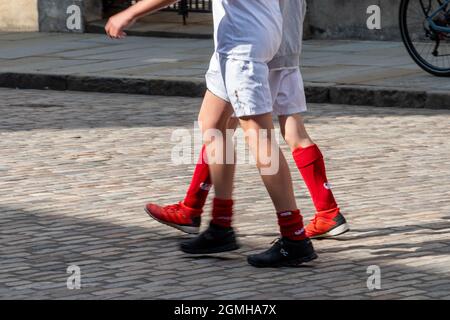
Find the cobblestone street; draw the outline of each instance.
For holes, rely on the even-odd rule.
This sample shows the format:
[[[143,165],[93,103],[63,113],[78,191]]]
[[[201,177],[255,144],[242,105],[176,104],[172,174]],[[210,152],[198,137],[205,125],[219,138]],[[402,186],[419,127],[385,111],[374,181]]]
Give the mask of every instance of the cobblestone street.
[[[339,203],[353,230],[336,240],[314,241],[320,259],[305,267],[261,270],[250,267],[245,260],[247,254],[267,248],[277,236],[276,216],[255,167],[249,164],[239,165],[236,175],[236,226],[242,247],[239,251],[219,256],[193,258],[178,251],[178,241],[189,236],[149,219],[142,207],[150,200],[166,205],[183,199],[194,165],[173,165],[170,154],[177,141],[171,141],[172,131],[182,127],[192,131],[201,100],[194,98],[0,89],[0,298],[19,299],[154,299],[323,299],[450,299],[450,110],[426,110],[311,104],[306,123],[311,135],[321,147],[328,163],[328,175]],[[307,221],[312,217],[314,210],[305,186],[285,146],[292,171],[298,203]],[[367,286],[367,268],[373,265],[381,267],[381,289],[370,291]],[[81,267],[81,290],[68,290],[66,284],[70,264]],[[204,218],[209,219],[209,204]]]

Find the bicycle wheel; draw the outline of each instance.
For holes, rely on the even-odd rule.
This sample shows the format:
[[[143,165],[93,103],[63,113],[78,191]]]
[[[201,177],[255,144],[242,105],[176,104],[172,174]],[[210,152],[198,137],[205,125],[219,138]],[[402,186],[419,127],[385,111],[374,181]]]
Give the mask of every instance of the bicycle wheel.
[[[442,0],[402,0],[400,6],[399,15],[400,27],[402,39],[410,56],[421,68],[431,74],[438,76],[450,77],[450,33],[442,32],[434,30],[430,24],[428,18],[440,8],[446,1]],[[443,8],[433,20],[437,25],[450,28],[450,4]]]

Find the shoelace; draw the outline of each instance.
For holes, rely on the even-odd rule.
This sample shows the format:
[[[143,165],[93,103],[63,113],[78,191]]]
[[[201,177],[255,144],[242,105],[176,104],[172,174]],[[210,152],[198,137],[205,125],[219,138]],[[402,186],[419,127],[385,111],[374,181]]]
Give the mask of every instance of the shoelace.
[[[166,208],[166,211],[169,213],[175,213],[179,210],[180,206],[180,203],[172,205],[168,205]]]
[[[274,239],[271,243],[272,245],[273,246],[266,251],[278,250],[281,246],[282,248],[283,243],[281,238],[278,238]]]
[[[281,238],[274,238],[276,239],[272,240],[270,244],[274,244],[280,242],[281,240]]]

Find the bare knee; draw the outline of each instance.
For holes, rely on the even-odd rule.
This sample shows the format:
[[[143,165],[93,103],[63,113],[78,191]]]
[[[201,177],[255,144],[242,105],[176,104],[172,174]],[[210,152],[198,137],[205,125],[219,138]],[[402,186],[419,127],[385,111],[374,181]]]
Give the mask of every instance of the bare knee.
[[[304,148],[314,144],[314,143],[310,138],[309,136],[302,136],[300,135],[296,132],[291,132],[287,131],[284,135],[284,139],[292,151],[300,147]]]
[[[201,113],[200,113],[198,117],[198,121],[200,128],[203,133],[206,131],[216,129],[214,130],[224,131],[227,129],[228,125],[228,119],[225,117],[212,117],[207,114]]]
[[[282,116],[279,117],[282,136],[292,151],[300,147],[304,148],[313,144],[314,143],[308,134],[304,125],[301,115],[295,114],[296,115]]]

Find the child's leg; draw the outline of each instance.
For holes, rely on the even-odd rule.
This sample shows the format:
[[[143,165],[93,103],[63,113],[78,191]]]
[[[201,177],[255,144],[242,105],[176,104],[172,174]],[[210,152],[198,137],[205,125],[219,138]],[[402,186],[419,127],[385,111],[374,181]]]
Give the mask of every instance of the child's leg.
[[[315,217],[306,229],[308,237],[334,236],[342,233],[348,230],[348,226],[337,205],[327,179],[324,161],[323,157],[318,147],[309,136],[305,127],[301,113],[307,111],[305,94],[302,76],[299,69],[287,69],[285,70],[275,70],[270,73],[271,86],[278,89],[272,94],[275,96],[274,107],[274,111],[279,117],[281,133],[291,149],[296,164],[310,192],[312,199],[317,211]]]
[[[274,104],[274,110],[278,114],[279,118],[281,133],[291,149],[296,164],[301,173],[310,192],[315,206],[318,212],[336,209],[337,205],[329,186],[326,175],[324,163],[322,155],[318,147],[314,143],[308,134],[305,127],[301,113],[306,111],[306,100],[302,76],[299,69],[275,71],[270,73],[270,81],[278,88]]]
[[[199,159],[194,170],[190,185],[183,202],[186,206],[191,208],[202,209],[206,201],[212,183],[209,171],[209,167],[208,162],[206,158],[206,145],[203,145]],[[237,118],[231,117],[227,123],[227,129],[234,132],[239,122]]]
[[[199,115],[199,121],[207,151],[207,155],[210,174],[215,190],[215,197],[213,202],[212,219],[209,228],[202,233],[197,237],[181,243],[181,251],[193,254],[208,254],[235,250],[239,248],[233,229],[231,227],[231,222],[233,210],[232,192],[235,167],[235,157],[233,143],[231,137],[227,137],[226,130],[228,120],[234,112],[229,102],[222,99],[207,91]]]
[[[277,211],[277,215],[280,232],[282,237],[269,249],[261,253],[248,256],[247,261],[252,265],[258,267],[294,266],[311,261],[317,258],[316,254],[309,238],[307,238],[301,214],[296,205],[289,168],[282,152],[271,134],[265,135],[254,135],[252,131],[260,132],[273,129],[272,114],[266,114],[254,117],[241,119],[241,125],[246,133],[249,145],[257,161],[258,167],[261,172],[268,166],[274,166],[273,162],[278,162],[277,166],[278,170],[266,175],[261,175]],[[265,150],[272,150],[269,157],[272,163],[263,162],[267,156]]]
[[[308,189],[317,211],[315,217],[306,229],[308,237],[314,238],[329,237],[340,235],[350,229],[344,217],[340,212],[327,178],[324,160],[321,152],[319,148],[311,139],[308,134],[304,125],[303,119],[300,113],[286,116],[279,116],[280,127],[283,136],[291,149],[294,159]]]
[[[212,218],[211,224],[227,228],[231,227],[233,208],[232,194],[235,168],[235,152],[232,137],[227,131],[228,119],[233,115],[234,111],[230,103],[216,96],[207,90],[199,115],[199,121],[207,151],[208,165],[211,179],[214,186],[215,196],[213,203]]]
[[[295,161],[311,194],[315,206],[318,212],[330,210],[338,208],[334,197],[327,179],[324,161],[323,157],[317,145],[313,143],[307,132],[301,114],[294,114],[286,116],[280,116],[280,125],[283,136],[290,147]]]
[[[232,139],[227,139],[227,127],[228,119],[232,116],[234,112],[231,104],[214,95],[208,91],[205,96],[202,105],[199,115],[199,121],[203,135],[204,143],[206,146],[209,170],[214,187],[216,198],[223,199],[232,199],[233,182],[235,167],[235,159],[233,143]]]
[[[261,177],[272,200],[277,212],[292,211],[297,209],[295,198],[292,185],[292,180],[288,165],[284,156],[272,134],[274,128],[271,114],[258,115],[260,116],[241,118],[240,122],[248,141],[249,146],[256,160],[257,166],[261,170],[272,168],[276,171],[268,170],[269,174],[262,173]],[[260,131],[267,132],[267,134],[258,134]]]
[[[250,147],[258,163],[261,173],[269,171],[263,178],[277,211],[282,240],[276,244],[276,248],[263,253],[249,257],[249,264],[260,266],[275,266],[289,264],[297,264],[315,259],[316,255],[310,241],[306,237],[301,215],[296,205],[290,174],[286,161],[272,136],[273,123],[271,117],[272,105],[267,64],[260,62],[248,61],[220,56],[221,69],[227,93],[226,97],[230,103],[208,92],[203,103],[199,118],[207,147],[210,172],[216,195],[213,206],[213,218],[209,228],[197,237],[182,243],[181,248],[184,252],[197,254],[214,253],[234,250],[238,247],[231,224],[232,209],[233,203],[231,199],[233,187],[234,168],[223,162],[225,158],[234,159],[234,151],[230,156],[226,153],[234,149],[225,147],[231,142],[224,131],[225,127],[224,119],[228,119],[234,112],[241,120],[241,125],[246,133]],[[207,134],[210,129],[216,130],[215,136]],[[219,135],[223,139],[216,139]]]
[[[189,189],[183,201],[177,204],[162,207],[156,204],[152,203],[147,204],[146,209],[147,213],[153,218],[160,222],[189,233],[198,233],[201,222],[201,214],[212,183],[208,163],[206,145],[204,145],[194,172]],[[221,72],[217,54],[213,54],[210,62],[210,66],[206,75],[206,80],[209,91],[205,97],[205,104],[211,102],[213,105],[218,104],[223,104],[227,99],[227,93]],[[232,117],[227,122],[227,128],[234,131],[238,123],[238,118]],[[203,111],[199,120],[206,123],[204,127],[211,125],[209,116],[208,118]],[[220,121],[222,125],[225,118]],[[214,112],[216,109],[210,110]],[[232,211],[228,209],[224,211]]]
[[[201,215],[203,211],[203,207],[205,203],[212,184],[207,158],[206,145],[203,145],[200,156],[195,168],[189,188],[185,197],[184,201],[175,204],[164,206],[160,206],[154,203],[148,203],[146,206],[146,212],[154,219],[161,223],[175,228],[188,233],[198,233],[201,225]],[[227,123],[227,129],[234,132],[238,124],[238,119],[232,116]],[[227,215],[228,210],[225,207]]]
[[[292,151],[300,147],[305,148],[314,144],[305,127],[304,123],[303,118],[298,112],[297,114],[287,115],[281,115],[277,118],[279,118],[280,130],[283,137],[286,142]]]

